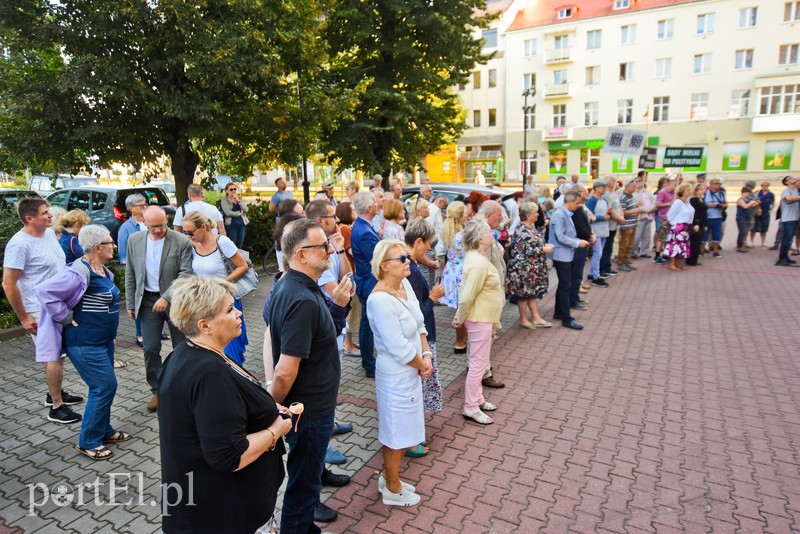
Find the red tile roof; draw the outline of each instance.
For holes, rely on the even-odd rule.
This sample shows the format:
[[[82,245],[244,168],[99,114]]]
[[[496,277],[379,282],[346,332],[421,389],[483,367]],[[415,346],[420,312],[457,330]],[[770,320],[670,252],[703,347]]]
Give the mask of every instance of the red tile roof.
[[[624,9],[614,10],[614,0],[548,0],[538,1],[532,0],[522,9],[518,13],[507,31],[512,31],[554,24],[568,23],[580,20],[649,9],[666,6],[693,3],[699,0],[631,0],[631,7]],[[573,7],[573,15],[569,18],[557,19],[558,10]]]

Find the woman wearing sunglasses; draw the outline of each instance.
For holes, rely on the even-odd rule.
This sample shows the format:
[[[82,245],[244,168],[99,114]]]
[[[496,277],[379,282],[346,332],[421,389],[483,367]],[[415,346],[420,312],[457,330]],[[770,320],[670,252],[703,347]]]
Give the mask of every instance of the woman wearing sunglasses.
[[[484,399],[483,394],[482,381],[484,373],[489,364],[494,328],[500,329],[499,319],[505,302],[505,295],[500,283],[500,274],[488,258],[488,252],[495,242],[492,231],[484,219],[473,219],[464,228],[462,241],[465,252],[462,280],[458,296],[458,308],[453,323],[454,327],[466,326],[469,344],[468,371],[466,379],[463,416],[480,424],[487,425],[494,421],[483,412],[496,410],[496,406]]]
[[[216,235],[211,231],[215,226],[213,221],[198,211],[188,212],[182,221],[182,231],[190,239],[193,249],[192,269],[196,275],[210,277],[230,282],[234,282],[243,276],[248,270],[247,263],[235,244],[228,237]],[[243,320],[241,335],[231,340],[225,347],[225,354],[240,366],[244,365],[246,347],[248,343],[246,328]],[[233,271],[228,272],[223,256],[231,260],[234,267]],[[234,305],[239,311],[243,312],[241,300],[234,300]]]
[[[383,447],[384,469],[377,482],[385,505],[409,506],[419,504],[420,498],[412,485],[402,482],[399,477],[400,464],[408,448],[415,447],[424,440],[425,432],[422,378],[430,378],[433,372],[432,353],[428,344],[424,318],[413,289],[408,280],[411,258],[403,242],[395,240],[383,240],[376,245],[371,263],[372,272],[378,281],[367,302],[367,316],[374,335],[376,354],[376,368],[375,383],[378,414],[378,438]]]
[[[236,184],[228,184],[225,190],[225,197],[221,198],[220,207],[224,217],[224,224],[227,236],[231,239],[238,248],[242,248],[245,235],[245,227],[249,222],[247,215],[247,207],[239,198],[237,193],[238,187]]]

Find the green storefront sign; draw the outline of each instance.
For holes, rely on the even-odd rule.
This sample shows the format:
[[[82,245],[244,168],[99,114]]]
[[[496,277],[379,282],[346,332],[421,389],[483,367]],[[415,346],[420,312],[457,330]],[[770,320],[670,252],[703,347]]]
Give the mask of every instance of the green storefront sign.
[[[664,157],[663,167],[686,168],[698,168],[703,165],[704,157],[704,149],[701,147],[667,147]]]
[[[603,147],[606,139],[594,139],[592,140],[579,140],[561,141],[549,142],[549,151],[576,149],[599,149]],[[648,146],[654,146],[658,145],[661,137],[655,136],[648,138],[647,143]]]

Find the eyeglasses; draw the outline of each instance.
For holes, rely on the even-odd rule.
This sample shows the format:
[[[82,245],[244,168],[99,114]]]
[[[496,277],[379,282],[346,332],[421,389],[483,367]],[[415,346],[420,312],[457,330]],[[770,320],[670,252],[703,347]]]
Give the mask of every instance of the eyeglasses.
[[[336,215],[334,214],[335,215],[330,215],[320,216],[317,218],[324,219],[330,218],[333,219],[337,219]]]
[[[155,229],[159,229],[166,228],[167,226],[166,222],[161,224],[155,225],[145,225],[147,228],[152,230]]]
[[[333,246],[330,240],[328,240],[324,243],[315,245],[308,245],[299,247],[299,249],[321,248],[325,249],[326,251],[329,247],[333,248]]]
[[[146,207],[147,205],[147,203],[138,203],[131,206],[132,207],[138,208],[142,207]]]
[[[115,246],[114,245],[116,244],[112,241],[108,241],[110,242],[103,242],[98,244],[98,246],[109,245]]]
[[[189,237],[193,237],[195,234],[196,230],[190,231],[183,230],[182,233],[187,236]]]
[[[412,259],[410,254],[404,254],[406,255],[397,256],[399,257],[388,258],[382,261],[382,263],[385,262],[397,260],[401,263],[404,264]]]

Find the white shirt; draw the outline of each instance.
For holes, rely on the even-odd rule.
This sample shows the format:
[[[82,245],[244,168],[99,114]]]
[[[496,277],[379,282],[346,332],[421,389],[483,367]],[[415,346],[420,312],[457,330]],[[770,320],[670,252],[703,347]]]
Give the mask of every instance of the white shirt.
[[[149,234],[146,241],[145,262],[145,291],[160,293],[159,279],[160,275],[160,262],[163,250],[165,238],[153,241]]]
[[[198,254],[192,246],[193,261],[192,259],[192,269],[196,275],[207,276],[222,280],[228,277],[227,270],[218,249],[215,248],[212,252],[204,256]],[[220,236],[218,242],[218,246],[227,258],[231,258],[238,252],[238,248],[230,239],[225,236]]]
[[[689,204],[676,198],[676,201],[671,205],[667,215],[667,219],[672,227],[680,223],[691,224],[693,221],[695,209]]]
[[[427,334],[424,324],[424,319],[413,289],[407,279],[402,279],[407,298],[405,302],[383,291],[373,292],[367,301],[367,316],[375,338],[376,369],[387,374],[394,374],[408,371],[408,364],[418,354],[422,352],[420,334]]]
[[[21,230],[14,235],[8,242],[6,246],[3,266],[21,271],[17,284],[26,312],[33,313],[41,311],[41,305],[35,293],[36,287],[45,281],[50,279],[64,269],[66,264],[66,257],[52,229],[47,228],[43,236],[35,237]]]
[[[212,219],[215,223],[212,233],[217,234],[218,230],[216,224],[224,220],[222,215],[216,207],[203,201],[191,201],[177,208],[173,223],[173,226],[181,226],[182,218],[188,213],[195,211],[197,211]]]

